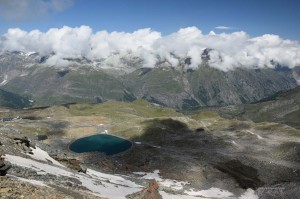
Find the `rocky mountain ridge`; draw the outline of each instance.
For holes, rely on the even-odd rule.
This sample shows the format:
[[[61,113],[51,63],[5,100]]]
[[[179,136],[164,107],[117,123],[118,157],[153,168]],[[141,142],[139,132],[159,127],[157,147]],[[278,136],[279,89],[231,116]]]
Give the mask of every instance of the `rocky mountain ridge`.
[[[69,103],[97,103],[109,100],[126,101],[132,101],[136,99],[146,99],[147,101],[178,109],[182,109],[200,106],[220,106],[255,102],[281,91],[292,89],[298,85],[297,80],[298,69],[278,68],[252,69],[238,68],[232,71],[225,72],[208,66],[205,60],[210,59],[208,55],[202,54],[203,64],[197,69],[188,69],[189,62],[188,58],[180,60],[180,66],[175,68],[169,63],[163,60],[152,68],[142,68],[141,59],[129,55],[125,57],[117,54],[106,60],[101,60],[97,63],[91,62],[85,58],[73,60],[69,59],[70,64],[62,67],[58,66],[47,66],[43,63],[50,57],[44,56],[42,57],[37,53],[8,52],[0,56],[0,68],[1,72],[0,77],[0,88],[24,96],[34,101],[34,106],[40,106]]]

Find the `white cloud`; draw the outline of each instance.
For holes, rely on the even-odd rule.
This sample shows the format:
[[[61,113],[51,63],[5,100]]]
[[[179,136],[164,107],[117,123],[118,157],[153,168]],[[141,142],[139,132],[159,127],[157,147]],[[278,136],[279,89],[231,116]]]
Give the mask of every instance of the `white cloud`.
[[[219,26],[215,27],[215,29],[224,30],[228,30],[237,29],[235,27],[223,26]]]
[[[73,0],[0,0],[0,16],[7,20],[10,20],[21,21],[34,19],[38,17],[43,16],[51,12],[60,12],[71,6]]]
[[[56,54],[48,60],[47,64],[62,66],[66,65],[70,63],[62,58],[80,58],[85,57],[93,61],[107,58],[116,53],[122,56],[129,53],[144,60],[144,67],[154,67],[158,61],[168,61],[173,67],[177,67],[185,57],[191,57],[191,64],[187,67],[196,68],[202,63],[201,55],[205,49],[210,49],[209,54],[210,58],[209,63],[212,67],[225,71],[240,67],[254,68],[275,67],[274,62],[291,68],[300,65],[300,46],[298,42],[289,40],[285,40],[276,35],[272,35],[268,34],[252,38],[245,32],[222,33],[218,34],[213,32],[204,35],[198,28],[194,27],[183,28],[178,31],[166,36],[162,36],[160,32],[154,31],[150,29],[141,29],[131,33],[123,32],[113,32],[101,31],[94,33],[90,27],[84,26],[73,28],[65,26],[59,29],[54,28],[44,32],[37,30],[27,32],[20,29],[10,29],[2,37],[0,41],[0,51],[11,51],[38,52],[43,55]]]

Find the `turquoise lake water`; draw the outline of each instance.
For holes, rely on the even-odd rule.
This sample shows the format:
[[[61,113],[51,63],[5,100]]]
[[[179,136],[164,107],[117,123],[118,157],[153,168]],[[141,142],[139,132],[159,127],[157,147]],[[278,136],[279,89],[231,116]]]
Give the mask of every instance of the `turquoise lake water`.
[[[69,146],[70,150],[77,153],[90,152],[94,152],[96,151],[105,153],[107,155],[112,155],[128,150],[132,145],[133,144],[129,141],[115,136],[104,134],[96,134],[98,135],[94,135],[82,138],[76,140]]]

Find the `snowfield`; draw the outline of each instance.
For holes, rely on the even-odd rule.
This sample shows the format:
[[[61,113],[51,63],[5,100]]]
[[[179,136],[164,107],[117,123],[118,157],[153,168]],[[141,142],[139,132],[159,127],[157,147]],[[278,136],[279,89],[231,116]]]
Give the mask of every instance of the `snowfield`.
[[[49,156],[47,152],[43,150],[38,147],[35,148],[37,149],[32,149],[33,155],[29,154],[26,155],[28,155],[32,158],[37,160],[41,160],[46,162],[49,161],[53,164],[61,167],[65,167],[64,166],[55,160],[51,157]]]
[[[77,179],[83,184],[81,185],[85,187],[97,195],[103,197],[121,199],[125,198],[126,195],[142,190],[142,186],[138,185],[131,181],[125,179],[121,177],[114,175],[106,174],[89,169],[88,169],[86,174],[76,172],[72,172],[62,167],[54,165],[50,165],[33,160],[17,156],[9,155],[7,154],[5,157],[6,160],[13,164],[26,168],[34,170],[41,173],[46,174],[50,174],[58,176],[63,176]]]
[[[8,82],[8,76],[6,74],[3,80],[0,84],[0,86],[3,86],[7,84]]]
[[[181,191],[186,195],[176,195],[168,193],[164,191],[159,191],[163,198],[168,199],[185,199],[216,198],[224,198],[255,199],[259,198],[255,194],[253,190],[249,189],[240,197],[235,197],[234,194],[228,191],[213,187],[207,190],[184,190],[184,186],[189,184],[188,182],[184,182],[168,179],[163,179],[159,174],[159,170],[155,170],[153,173],[135,172],[133,176],[124,176],[107,174],[90,169],[88,169],[86,174],[73,171],[65,167],[49,156],[47,152],[37,147],[33,151],[34,154],[29,156],[34,159],[31,159],[7,154],[5,157],[6,161],[7,161],[14,165],[34,170],[41,175],[45,175],[49,174],[58,176],[74,178],[80,181],[82,185],[92,192],[97,196],[115,199],[124,199],[128,195],[142,190],[144,187],[128,179],[145,180],[155,179],[161,188],[167,188],[176,191]],[[30,179],[30,180],[24,178],[8,175],[10,177],[17,178],[23,181],[31,183],[40,186],[47,186],[47,182]],[[51,165],[47,163],[52,163]]]
[[[182,190],[184,185],[189,184],[188,182],[179,181],[167,179],[162,179],[159,175],[159,170],[156,170],[152,172],[154,173],[137,172],[134,172],[134,174],[140,175],[144,175],[140,178],[147,179],[154,179],[162,186],[170,188],[174,190]]]

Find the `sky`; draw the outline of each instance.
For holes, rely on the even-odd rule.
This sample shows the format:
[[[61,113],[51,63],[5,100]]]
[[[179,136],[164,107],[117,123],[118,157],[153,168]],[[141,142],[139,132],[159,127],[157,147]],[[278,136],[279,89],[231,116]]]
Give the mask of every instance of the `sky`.
[[[37,6],[33,4],[43,0],[0,0],[0,34],[5,33],[8,28],[20,28],[27,31],[35,29],[46,31],[51,28],[60,28],[64,26],[77,27],[84,25],[91,27],[93,31],[106,30],[110,32],[115,31],[119,31],[132,32],[138,29],[149,28],[160,32],[164,35],[174,32],[181,28],[195,26],[206,33],[212,30],[219,32],[229,32],[242,30],[252,36],[256,36],[266,34],[276,34],[283,38],[300,41],[300,14],[299,10],[300,4],[300,0],[44,0],[42,1],[59,5],[55,6],[43,5]],[[16,2],[16,5],[9,6],[7,2]],[[219,26],[224,28],[222,29],[215,29]],[[20,2],[25,2],[23,7]]]
[[[182,58],[191,57],[190,68],[197,68],[202,62],[201,55],[205,49],[209,49],[210,66],[226,71],[239,67],[255,68],[274,67],[280,65],[292,68],[300,65],[300,14],[298,10],[300,6],[300,0],[0,0],[0,53],[8,51],[38,52],[42,55],[54,55],[47,60],[47,65],[64,66],[70,64],[65,58],[87,58],[93,61],[109,58],[116,54],[123,56],[131,54],[142,59],[144,67],[154,67],[156,63],[165,60],[173,67],[179,66]],[[114,66],[122,63],[115,63]]]

